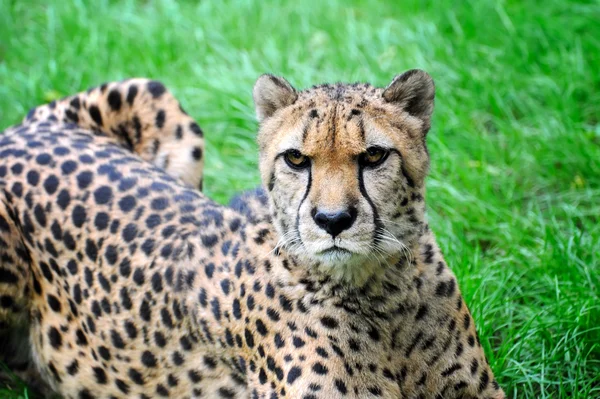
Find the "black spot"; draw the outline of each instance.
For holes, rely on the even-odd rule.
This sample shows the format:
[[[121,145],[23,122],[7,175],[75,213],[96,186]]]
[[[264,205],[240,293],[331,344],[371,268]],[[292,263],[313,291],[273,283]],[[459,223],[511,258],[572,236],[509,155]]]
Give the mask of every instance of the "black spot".
[[[265,288],[265,292],[268,298],[274,298],[275,294],[275,290],[272,284],[268,282]]]
[[[456,285],[454,279],[452,279],[446,282],[441,282],[437,285],[435,295],[440,296],[450,297],[454,294]]]
[[[189,126],[190,130],[195,134],[200,137],[203,137],[203,132],[199,125],[197,123],[193,122],[191,122]]]
[[[477,372],[479,364],[478,363],[477,359],[473,359],[470,366],[470,370],[472,375],[475,375],[476,371]]]
[[[84,389],[80,391],[78,396],[79,398],[80,399],[93,399],[96,397],[90,393],[89,390],[85,389]]]
[[[464,322],[463,320],[464,329],[467,331],[470,325],[471,318],[469,314],[467,312],[464,316]]]
[[[226,399],[232,399],[236,397],[236,393],[232,389],[224,387],[220,387],[218,392],[220,397]],[[275,399],[277,398],[276,394],[274,397],[272,394],[271,399]]]
[[[54,295],[48,294],[47,297],[47,301],[50,307],[53,311],[58,313],[59,312],[61,311],[61,305],[59,301]]]
[[[132,301],[129,295],[127,287],[122,287],[120,291],[121,302],[124,308],[128,310],[132,309]]]
[[[193,383],[199,383],[202,379],[202,375],[201,377],[200,373],[195,370],[191,370],[188,372],[188,376]]]
[[[69,206],[71,198],[69,193],[67,189],[62,189],[57,198],[57,203],[62,210],[64,210]]]
[[[16,284],[18,280],[18,276],[11,271],[5,268],[0,267],[0,283],[12,284]],[[44,275],[51,283],[53,279],[51,272],[46,264],[42,262],[40,266],[44,265],[47,270],[42,270]]]
[[[296,380],[300,377],[302,372],[300,368],[295,366],[289,370],[287,377],[287,383],[289,384],[293,384],[295,380]]]
[[[133,85],[129,87],[127,97],[126,99],[129,105],[131,106],[133,103],[136,96],[138,92],[138,90],[137,86]]]
[[[111,340],[114,346],[118,349],[123,349],[125,348],[125,344],[122,338],[115,330],[111,330]]]
[[[203,361],[206,366],[210,369],[214,369],[217,367],[217,363],[215,359],[212,357],[208,356],[204,356]]]
[[[327,328],[334,329],[338,327],[338,323],[337,320],[333,318],[328,316],[325,316],[321,318],[321,324]]]
[[[228,279],[222,279],[220,285],[222,290],[225,295],[228,295],[230,291],[231,283]]]
[[[155,123],[156,127],[160,129],[161,128],[164,126],[166,116],[165,111],[161,109],[161,110],[158,111],[155,117]]]
[[[415,320],[420,320],[424,318],[428,313],[428,306],[424,304],[422,304],[418,309],[415,318]]]
[[[198,161],[202,158],[202,149],[199,147],[194,147],[193,152],[192,150],[192,155],[195,160]]]
[[[128,375],[133,382],[138,385],[144,385],[144,380],[142,374],[138,371],[136,369],[130,368],[128,372]]]
[[[54,349],[59,349],[62,345],[62,337],[60,332],[55,327],[51,327],[48,332],[48,338],[51,345]]]
[[[97,383],[102,384],[106,384],[107,382],[107,377],[106,373],[103,368],[98,367],[94,367],[93,369],[94,373]]]
[[[356,352],[360,351],[360,343],[356,340],[351,338],[351,339],[348,340],[348,343],[351,350]]]
[[[82,190],[87,188],[91,183],[93,178],[93,174],[89,171],[85,171],[80,173],[77,176],[78,188]]]
[[[474,335],[469,335],[468,339],[467,340],[467,341],[469,345],[469,346],[473,347],[475,344],[475,340],[473,336]]]
[[[261,368],[259,372],[259,380],[260,384],[264,385],[267,381],[267,377],[265,372],[263,368]]]
[[[160,396],[167,397],[170,395],[169,390],[161,384],[158,384],[156,388],[156,391]]]
[[[180,338],[180,344],[183,350],[188,351],[190,351],[193,347],[193,346],[190,340],[187,336],[184,336]],[[205,360],[206,362],[206,357]]]
[[[280,316],[278,311],[270,307],[268,308],[267,309],[267,315],[271,320],[276,322],[280,320]]]
[[[157,81],[152,81],[148,82],[147,87],[148,90],[152,95],[155,99],[163,95],[166,91],[166,90],[165,86],[161,83]]]
[[[131,272],[131,264],[129,258],[124,258],[121,262],[119,266],[119,269],[121,276],[126,277],[126,278],[130,276]]]
[[[119,200],[118,204],[121,211],[126,212],[126,213],[132,210],[136,205],[136,200],[134,196],[128,195]]]
[[[151,311],[149,302],[145,299],[141,302],[140,309],[140,317],[145,321],[150,321],[151,319]]]
[[[489,383],[489,375],[487,370],[484,370],[480,378],[479,382],[478,391],[479,393],[483,392],[488,385]]]
[[[37,186],[37,185],[39,181],[39,174],[35,171],[32,170],[27,173],[27,181],[29,185],[33,186]]]
[[[220,304],[218,298],[215,297],[211,302],[211,309],[213,314],[217,321],[221,319],[221,315]]]
[[[141,360],[143,364],[147,367],[149,367],[153,368],[157,366],[157,362],[156,358],[153,353],[147,350],[142,353]]]
[[[164,210],[169,207],[169,202],[167,198],[163,197],[159,197],[152,200],[151,204],[151,208],[156,211],[160,210]]]
[[[130,242],[134,240],[137,235],[138,232],[137,227],[134,223],[130,223],[123,229],[122,234],[122,236],[125,241],[129,243]]]
[[[245,331],[245,335],[246,343],[249,348],[253,348],[255,344],[254,342],[254,338],[251,332],[246,328]]]
[[[103,125],[102,116],[99,109],[96,105],[91,105],[89,108],[89,113],[91,117],[97,125],[101,126]]]
[[[161,308],[161,319],[163,324],[170,329],[172,329],[174,327],[172,317],[170,313],[167,309],[163,308],[162,310]]]
[[[443,376],[441,377],[447,377],[451,375],[462,368],[463,367],[459,364],[453,364],[453,365],[449,367],[442,371],[441,375]]]
[[[238,320],[242,318],[240,303],[238,299],[236,298],[233,300],[232,309],[234,317]]]
[[[205,273],[208,278],[212,278],[214,273],[215,267],[216,266],[212,263],[208,263],[205,267]]]
[[[176,377],[169,373],[167,381],[169,386],[174,387],[178,385],[178,381],[177,377]]]
[[[107,186],[103,186],[95,190],[94,195],[95,200],[97,204],[107,204],[112,198],[112,189]]]
[[[342,380],[338,379],[335,380],[335,385],[337,389],[340,393],[344,395],[348,393],[347,388],[345,384]]]
[[[107,228],[110,220],[108,214],[104,212],[98,212],[96,215],[94,222],[94,226],[100,231],[101,231]]]
[[[257,318],[256,323],[257,332],[264,336],[268,333],[268,330],[265,324],[259,318],[258,320]]]
[[[129,386],[123,381],[119,379],[115,379],[115,384],[119,390],[125,394],[128,394],[129,392]]]
[[[112,89],[109,93],[107,97],[108,103],[109,105],[113,111],[117,111],[121,109],[122,103],[122,99],[120,94],[116,89]]]
[[[163,288],[162,279],[161,275],[157,272],[155,272],[152,277],[151,281],[153,290],[158,293],[162,292]]]
[[[66,369],[69,375],[76,375],[79,369],[78,361],[75,359],[67,366],[67,369]]]
[[[214,247],[218,241],[218,239],[217,235],[213,234],[209,235],[201,235],[201,239],[202,243],[205,247],[210,248]]]
[[[326,366],[319,362],[317,362],[313,365],[312,370],[317,374],[322,375],[326,375],[328,372],[328,370]]]
[[[57,177],[53,175],[51,175],[45,180],[43,185],[45,190],[49,195],[53,195],[57,190],[59,183],[59,181]]]
[[[52,157],[48,154],[47,153],[43,153],[36,156],[36,162],[40,165],[47,165],[52,161]]]
[[[35,218],[40,225],[40,226],[45,227],[46,227],[47,221],[45,213],[42,207],[38,204],[37,204],[34,209],[34,214]]]
[[[104,346],[100,346],[99,348],[98,346],[98,352],[101,357],[105,360],[108,361],[111,359],[111,355],[109,350],[108,348]]]
[[[177,352],[174,352],[172,356],[173,362],[175,365],[179,366],[183,364],[184,363],[184,359],[180,353],[176,351]]]
[[[70,102],[70,106],[71,106],[77,110],[80,109],[80,101],[78,97],[74,97]]]

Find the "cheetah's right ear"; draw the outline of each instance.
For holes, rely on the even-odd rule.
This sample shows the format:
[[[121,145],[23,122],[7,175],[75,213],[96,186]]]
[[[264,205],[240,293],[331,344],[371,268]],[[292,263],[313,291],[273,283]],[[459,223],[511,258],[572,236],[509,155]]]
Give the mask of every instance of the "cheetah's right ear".
[[[433,80],[429,74],[421,70],[413,69],[395,77],[391,83],[384,89],[383,94],[384,99],[388,102],[397,104],[403,109],[411,115],[423,120],[423,134],[426,134],[430,127],[431,116],[433,111],[434,106],[435,86]]]
[[[259,122],[273,115],[279,109],[291,105],[297,100],[298,96],[296,90],[292,87],[288,81],[283,78],[268,74],[264,74],[258,78],[254,86],[253,95],[257,117]]]

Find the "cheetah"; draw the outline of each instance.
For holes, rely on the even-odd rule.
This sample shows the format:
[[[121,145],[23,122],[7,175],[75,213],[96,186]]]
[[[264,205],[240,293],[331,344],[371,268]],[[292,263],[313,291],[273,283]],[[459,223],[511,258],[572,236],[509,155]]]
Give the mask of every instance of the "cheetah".
[[[259,164],[263,188],[234,199],[229,207],[217,205],[198,190],[202,169],[193,153],[204,148],[199,129],[160,84],[139,81],[114,83],[78,97],[82,107],[73,110],[66,100],[30,116],[22,125],[8,129],[0,140],[0,332],[29,349],[28,358],[48,389],[66,398],[172,397],[186,398],[505,398],[485,358],[474,324],[451,270],[446,264],[425,219],[424,186],[429,160],[425,142],[433,109],[434,85],[429,74],[413,69],[398,76],[385,89],[366,84],[325,84],[297,92],[284,78],[264,74],[256,82],[253,93],[258,121]],[[138,93],[126,108],[127,94],[134,85]],[[182,142],[177,128],[184,129]]]

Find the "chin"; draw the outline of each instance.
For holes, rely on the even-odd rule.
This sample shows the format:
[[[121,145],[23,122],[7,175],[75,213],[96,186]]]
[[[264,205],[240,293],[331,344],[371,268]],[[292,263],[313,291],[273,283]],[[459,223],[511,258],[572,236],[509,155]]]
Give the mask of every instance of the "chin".
[[[385,269],[387,264],[386,259],[380,255],[376,256],[374,253],[353,251],[339,246],[335,246],[324,249],[319,248],[317,245],[305,245],[302,252],[297,255],[308,259],[315,269],[337,281],[343,281],[355,286],[362,286],[369,278]],[[360,245],[356,245],[356,249],[362,249]]]

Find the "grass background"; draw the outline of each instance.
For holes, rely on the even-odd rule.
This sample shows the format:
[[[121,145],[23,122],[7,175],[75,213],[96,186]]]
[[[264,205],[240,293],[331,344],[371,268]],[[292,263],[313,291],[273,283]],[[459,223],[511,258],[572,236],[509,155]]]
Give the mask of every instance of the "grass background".
[[[436,80],[438,91],[434,122],[428,139],[433,166],[428,181],[429,217],[449,263],[456,273],[498,380],[511,398],[600,398],[600,89],[600,1],[534,1],[466,0],[461,2],[404,0],[400,1],[315,0],[274,3],[257,0],[193,1],[66,1],[0,0],[0,129],[18,122],[30,107],[107,81],[142,75],[162,80],[200,123],[207,136],[206,193],[222,203],[235,192],[256,186],[259,182],[254,138],[256,127],[251,99],[252,82],[264,71],[284,75],[298,88],[328,81],[366,81],[385,86],[395,74],[416,67],[429,71]],[[14,398],[27,393],[23,386],[0,391],[0,398]]]

